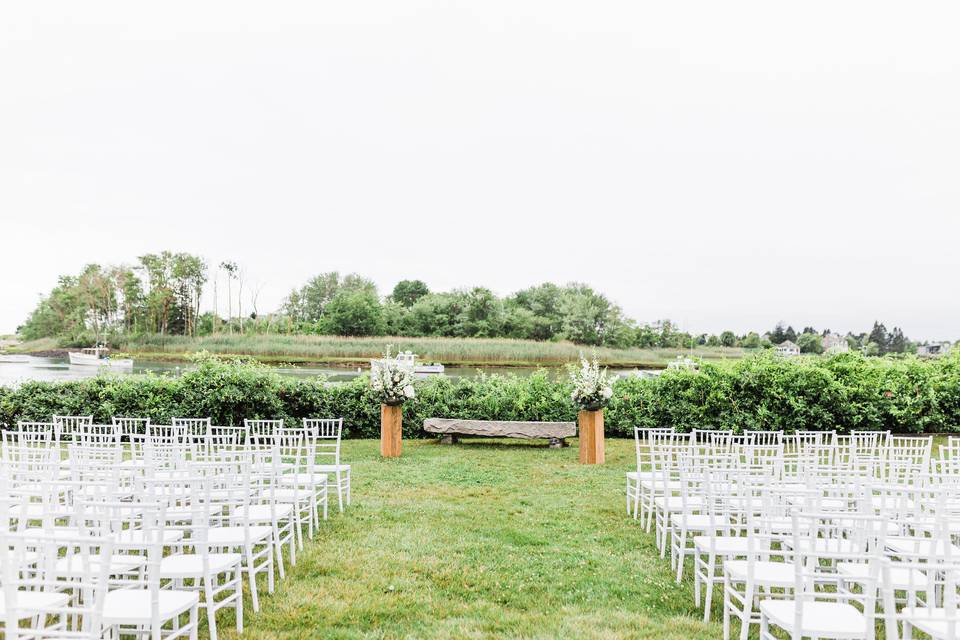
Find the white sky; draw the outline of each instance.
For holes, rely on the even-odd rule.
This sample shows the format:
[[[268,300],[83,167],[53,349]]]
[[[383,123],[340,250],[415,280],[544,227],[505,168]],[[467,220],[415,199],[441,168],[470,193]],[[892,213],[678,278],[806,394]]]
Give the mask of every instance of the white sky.
[[[399,278],[420,277],[435,289],[487,284],[501,295],[543,281],[591,283],[640,321],[671,317],[693,331],[770,329],[775,322],[866,331],[877,317],[919,339],[960,338],[960,244],[960,5],[954,2],[559,2],[347,1],[336,2],[19,2],[0,7],[0,333],[13,330],[61,273],[76,273],[85,262],[132,262],[138,254],[165,249],[203,254],[212,263],[235,258],[262,287],[260,311],[273,310],[289,289],[321,271],[362,272],[388,291]]]

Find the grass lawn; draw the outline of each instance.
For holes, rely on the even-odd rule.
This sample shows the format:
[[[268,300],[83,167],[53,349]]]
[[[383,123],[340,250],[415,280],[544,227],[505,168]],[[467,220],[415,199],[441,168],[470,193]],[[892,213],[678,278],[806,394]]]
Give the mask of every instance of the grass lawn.
[[[608,440],[606,466],[579,466],[575,439],[569,449],[553,450],[516,441],[474,440],[451,446],[428,441],[405,441],[402,459],[381,460],[377,440],[353,440],[344,442],[344,454],[354,473],[353,505],[343,515],[334,511],[273,596],[263,597],[261,613],[246,615],[247,628],[241,637],[233,629],[231,610],[220,616],[221,638],[655,638],[714,639],[722,636],[719,622],[704,624],[693,604],[691,579],[676,586],[667,561],[659,559],[650,536],[624,515],[624,472],[635,462],[632,440]]]

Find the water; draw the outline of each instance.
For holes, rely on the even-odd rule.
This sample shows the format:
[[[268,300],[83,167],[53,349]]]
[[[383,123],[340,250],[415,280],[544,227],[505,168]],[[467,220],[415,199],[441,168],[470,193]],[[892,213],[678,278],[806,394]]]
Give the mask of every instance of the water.
[[[40,357],[28,356],[28,362],[20,363],[0,362],[0,385],[15,386],[27,381],[61,381],[78,380],[95,376],[100,372],[97,367],[70,365],[66,357]],[[305,366],[301,367],[277,367],[273,369],[280,375],[307,379],[322,375],[334,382],[344,382],[357,377],[360,373],[356,367],[318,366]],[[190,363],[141,360],[136,359],[132,370],[114,370],[110,372],[122,375],[151,373],[165,375],[178,376],[188,367]],[[509,373],[526,377],[538,369],[531,367],[446,367],[444,375],[454,378],[476,376],[482,373]],[[549,369],[551,375],[558,378],[567,375],[564,368]],[[647,375],[653,372],[640,372]],[[615,372],[625,374],[625,371]]]

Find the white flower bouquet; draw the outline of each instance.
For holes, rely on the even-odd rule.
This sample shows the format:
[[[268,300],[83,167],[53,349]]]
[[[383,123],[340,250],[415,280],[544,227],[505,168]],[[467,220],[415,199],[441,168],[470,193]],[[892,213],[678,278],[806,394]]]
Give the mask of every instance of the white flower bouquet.
[[[388,348],[383,359],[375,362],[371,369],[371,387],[380,397],[383,403],[392,406],[400,405],[405,401],[415,397],[414,379],[413,374],[409,367],[404,366],[391,356]]]
[[[609,402],[613,394],[612,384],[608,377],[607,369],[601,370],[596,359],[589,361],[581,355],[579,367],[570,366],[570,375],[573,385],[572,400],[579,408],[594,411],[604,408]]]

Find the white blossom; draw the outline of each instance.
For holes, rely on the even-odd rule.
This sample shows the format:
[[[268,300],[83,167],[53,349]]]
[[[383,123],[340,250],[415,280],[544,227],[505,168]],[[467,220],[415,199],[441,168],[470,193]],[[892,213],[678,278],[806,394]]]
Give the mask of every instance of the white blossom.
[[[391,356],[389,346],[383,359],[374,362],[371,368],[371,387],[379,395],[382,402],[389,404],[399,404],[406,400],[415,398],[415,391],[413,375],[409,368],[402,366]]]
[[[570,374],[574,387],[571,396],[572,401],[581,408],[597,409],[607,405],[613,394],[612,385],[608,378],[606,369],[601,370],[596,358],[591,362],[581,355],[579,367],[571,367]]]

